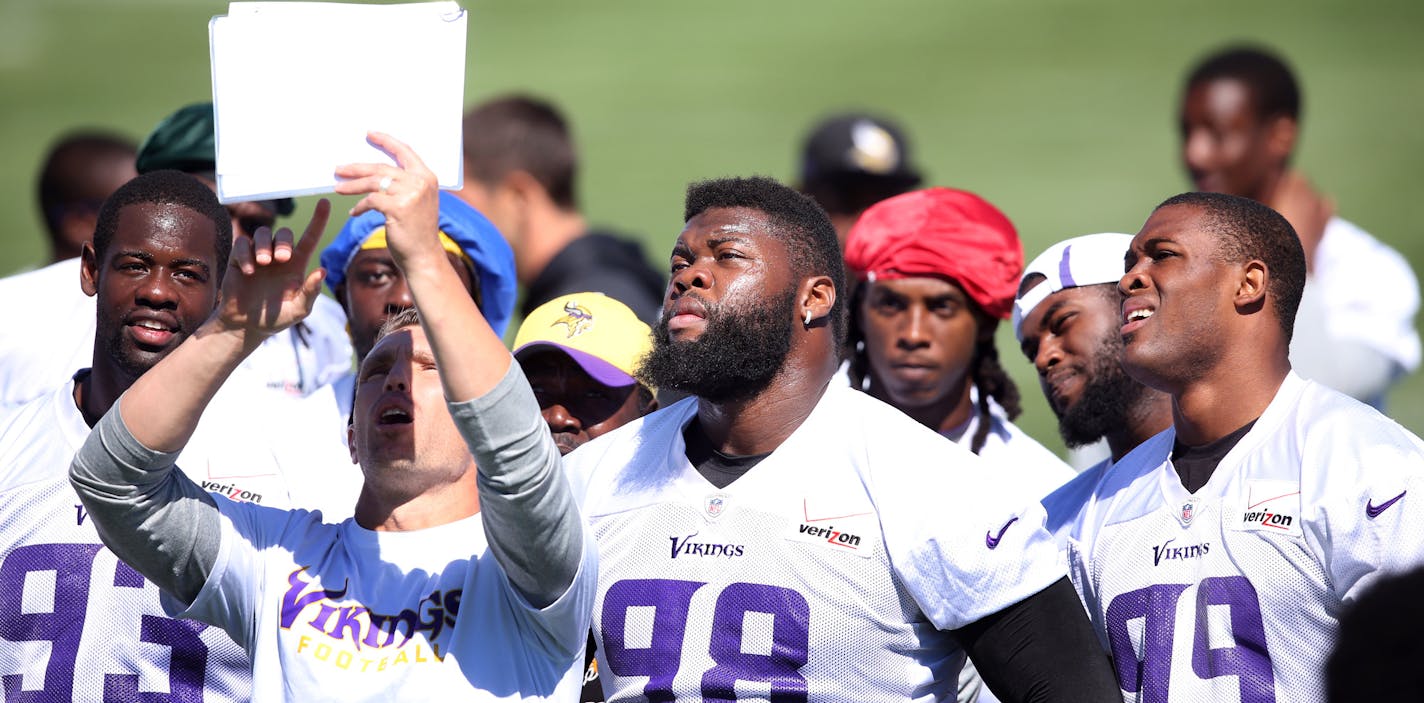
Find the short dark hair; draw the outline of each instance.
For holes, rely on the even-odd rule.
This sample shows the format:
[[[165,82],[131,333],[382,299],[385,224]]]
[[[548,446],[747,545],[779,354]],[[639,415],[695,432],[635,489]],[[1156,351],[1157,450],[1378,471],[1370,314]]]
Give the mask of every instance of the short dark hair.
[[[127,206],[144,203],[171,204],[187,208],[212,221],[215,227],[215,280],[220,284],[226,272],[232,245],[232,225],[229,213],[209,187],[192,176],[175,170],[159,170],[140,175],[124,185],[105,201],[98,215],[93,241],[96,258],[102,261],[116,231],[121,211]]]
[[[1189,192],[1172,197],[1160,204],[1156,209],[1182,205],[1198,207],[1204,211],[1208,229],[1218,236],[1222,258],[1232,263],[1243,263],[1254,258],[1263,261],[1268,269],[1268,291],[1286,339],[1290,340],[1306,277],[1306,264],[1303,248],[1295,231],[1287,220],[1274,210],[1251,199],[1221,193]]]
[[[51,146],[44,161],[37,187],[38,200],[43,220],[52,240],[57,241],[60,235],[59,229],[65,213],[75,208],[88,208],[91,213],[98,210],[109,194],[103,166],[116,161],[126,162],[131,165],[135,161],[137,147],[132,140],[114,133],[95,130],[82,130],[65,134]]]
[[[794,278],[825,275],[832,279],[837,293],[830,315],[833,335],[837,349],[844,344],[846,329],[845,313],[849,292],[845,286],[844,262],[836,232],[825,210],[811,198],[770,178],[756,176],[748,178],[727,178],[707,180],[690,184],[685,199],[684,223],[708,209],[742,207],[756,210],[766,215],[786,243]]]
[[[1207,82],[1224,79],[1238,80],[1250,88],[1251,96],[1258,119],[1285,116],[1298,121],[1301,113],[1301,100],[1298,84],[1289,66],[1276,54],[1264,48],[1251,46],[1235,46],[1219,50],[1202,60],[1189,74],[1186,84],[1187,88]]]
[[[530,96],[509,95],[486,102],[472,109],[465,117],[463,123],[464,154],[467,165],[467,176],[492,187],[516,169],[527,172],[546,190],[555,204],[570,211],[576,207],[576,175],[578,159],[567,121],[552,104]]]

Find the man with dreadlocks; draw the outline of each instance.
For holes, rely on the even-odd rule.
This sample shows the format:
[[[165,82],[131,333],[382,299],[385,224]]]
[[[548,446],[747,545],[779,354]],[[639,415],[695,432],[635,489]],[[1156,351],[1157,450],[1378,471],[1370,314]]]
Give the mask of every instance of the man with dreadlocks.
[[[849,372],[852,385],[891,405],[922,424],[997,465],[1036,498],[1046,495],[1075,475],[1067,465],[1010,421],[1021,413],[1018,389],[1000,365],[994,336],[999,320],[1009,317],[1022,267],[1022,249],[1012,223],[996,207],[970,192],[946,188],[934,188],[898,195],[870,207],[848,234],[844,254],[849,271],[858,281],[851,298],[848,343],[851,353]],[[961,676],[958,701],[995,701],[971,664],[966,664]]]
[[[890,404],[916,420],[998,465],[1041,496],[1074,476],[1067,465],[1010,421],[1020,415],[1019,390],[1001,367],[994,337],[1000,319],[1009,318],[1022,265],[1022,249],[1013,224],[995,206],[970,192],[946,188],[930,188],[890,198],[869,208],[851,230],[845,248],[846,265],[859,281],[852,298],[850,334],[852,385]]]

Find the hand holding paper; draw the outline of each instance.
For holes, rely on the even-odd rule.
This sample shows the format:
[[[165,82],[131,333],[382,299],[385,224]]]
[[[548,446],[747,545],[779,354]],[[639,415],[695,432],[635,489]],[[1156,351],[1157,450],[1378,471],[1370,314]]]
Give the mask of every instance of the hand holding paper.
[[[435,175],[409,146],[387,134],[372,132],[368,138],[369,142],[395,158],[396,167],[380,163],[360,163],[340,166],[334,174],[343,180],[334,187],[337,193],[348,195],[366,194],[351,211],[352,217],[373,209],[386,215],[386,242],[398,265],[404,270],[417,263],[437,262],[438,266],[447,266],[445,252],[438,240],[439,198]]]

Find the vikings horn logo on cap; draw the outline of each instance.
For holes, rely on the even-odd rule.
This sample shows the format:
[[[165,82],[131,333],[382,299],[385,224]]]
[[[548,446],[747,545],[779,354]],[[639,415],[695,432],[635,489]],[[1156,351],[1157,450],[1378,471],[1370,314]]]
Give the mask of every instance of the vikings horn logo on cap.
[[[555,320],[550,326],[565,325],[567,330],[567,338],[572,338],[579,335],[592,328],[594,321],[594,316],[590,311],[573,300],[569,300],[563,307],[565,315]]]

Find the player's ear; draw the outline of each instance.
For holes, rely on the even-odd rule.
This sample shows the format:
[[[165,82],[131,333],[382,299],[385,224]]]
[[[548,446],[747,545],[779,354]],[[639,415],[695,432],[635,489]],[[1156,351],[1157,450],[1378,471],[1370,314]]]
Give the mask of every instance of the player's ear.
[[[80,256],[81,260],[81,288],[85,295],[92,297],[96,295],[99,263],[97,259],[97,255],[91,241],[87,241],[82,244]]]
[[[347,433],[348,449],[351,460],[353,464],[359,464],[359,458],[357,453],[354,427],[354,423],[348,420]]]
[[[1282,163],[1286,162],[1294,151],[1298,133],[1298,123],[1294,118],[1282,115],[1272,119],[1268,128],[1267,146],[1272,158]]]
[[[834,282],[827,276],[814,276],[804,280],[798,292],[797,318],[807,326],[817,326],[830,323],[829,317],[835,302],[837,293]]]
[[[501,182],[500,186],[510,191],[518,197],[525,200],[532,198],[533,194],[546,190],[541,182],[529,172],[521,169],[514,169],[507,174]]]
[[[1234,301],[1237,308],[1243,312],[1254,312],[1264,306],[1270,276],[1269,271],[1265,263],[1257,259],[1253,259],[1243,264],[1237,282],[1237,289]]]

